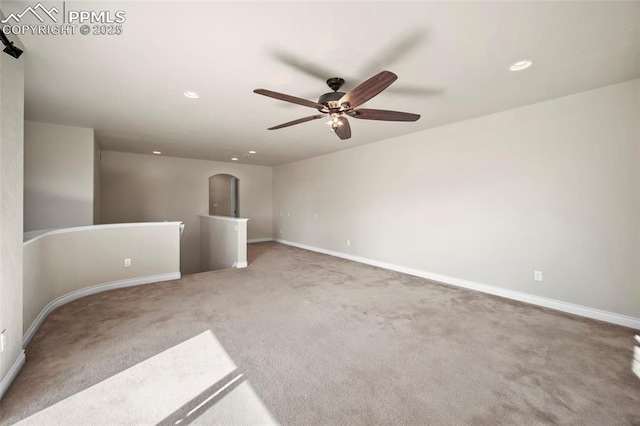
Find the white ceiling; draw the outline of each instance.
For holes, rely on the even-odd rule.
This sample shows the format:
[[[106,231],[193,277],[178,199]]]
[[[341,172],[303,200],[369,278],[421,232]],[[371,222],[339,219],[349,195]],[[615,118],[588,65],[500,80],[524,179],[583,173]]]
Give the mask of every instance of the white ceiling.
[[[236,155],[245,163],[271,165],[280,164],[640,77],[640,2],[365,2],[357,1],[267,2],[132,2],[67,2],[67,9],[126,11],[123,35],[20,36],[26,52],[26,117],[32,120],[94,128],[99,143],[104,150],[148,153],[157,149],[170,156],[225,161]],[[329,90],[324,81],[331,76],[345,77],[347,90],[385,68],[396,73],[400,78],[387,90],[363,106],[420,113],[419,122],[407,123],[351,120],[352,139],[339,141],[322,119],[279,130],[267,131],[268,127],[312,114],[316,111],[251,93],[256,88],[264,88],[314,100]],[[516,73],[508,71],[509,64],[528,57],[536,62],[529,70]],[[2,2],[3,13],[19,12],[32,2]],[[182,96],[187,89],[200,93],[200,99],[192,100]],[[255,149],[258,153],[245,160],[243,153]]]

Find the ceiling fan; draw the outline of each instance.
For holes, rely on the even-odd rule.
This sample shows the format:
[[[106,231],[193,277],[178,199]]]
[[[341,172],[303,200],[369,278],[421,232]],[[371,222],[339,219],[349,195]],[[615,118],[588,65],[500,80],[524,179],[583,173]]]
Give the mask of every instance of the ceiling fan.
[[[347,116],[358,119],[392,121],[417,121],[421,115],[411,113],[374,109],[355,109],[377,95],[388,87],[397,79],[397,75],[389,71],[382,71],[362,83],[346,93],[338,91],[345,82],[342,78],[335,77],[327,79],[327,84],[333,91],[322,95],[316,102],[264,89],[255,89],[254,93],[297,104],[317,109],[321,114],[312,115],[271,127],[267,130],[274,130],[329,116],[331,120],[329,123],[333,131],[343,140],[351,138],[351,131]]]

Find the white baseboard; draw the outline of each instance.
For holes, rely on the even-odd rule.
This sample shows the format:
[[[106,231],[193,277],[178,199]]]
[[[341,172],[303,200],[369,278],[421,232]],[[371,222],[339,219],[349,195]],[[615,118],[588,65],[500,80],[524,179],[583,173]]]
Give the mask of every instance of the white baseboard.
[[[353,255],[338,252],[280,239],[274,239],[274,241],[284,244],[345,259],[407,274],[443,283],[486,293],[560,311],[640,330],[640,318],[633,317],[583,306],[561,301],[475,282],[401,266]]]
[[[11,384],[14,380],[18,374],[25,362],[25,353],[23,349],[19,355],[5,375],[0,382],[0,400],[1,400]]]
[[[248,262],[247,261],[244,261],[240,262],[234,262],[232,266],[234,268],[245,268],[248,266]]]
[[[59,297],[47,304],[31,325],[23,337],[23,348],[26,348],[29,343],[46,317],[54,310],[62,305],[83,297],[102,292],[115,289],[167,281],[181,279],[181,272],[169,273],[123,280],[99,284],[78,290]]]
[[[274,239],[269,237],[265,238],[258,238],[247,240],[247,243],[256,243],[263,242],[274,241]]]

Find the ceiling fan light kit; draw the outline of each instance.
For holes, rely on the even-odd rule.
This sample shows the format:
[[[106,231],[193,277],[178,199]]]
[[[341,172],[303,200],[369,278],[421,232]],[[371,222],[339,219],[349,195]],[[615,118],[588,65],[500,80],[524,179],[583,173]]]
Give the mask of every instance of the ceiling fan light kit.
[[[317,109],[321,114],[309,116],[271,127],[267,130],[274,130],[318,119],[328,116],[332,119],[327,123],[340,139],[344,140],[351,138],[351,130],[347,116],[359,119],[389,121],[417,121],[421,115],[411,113],[373,109],[354,109],[377,95],[391,85],[398,77],[390,71],[382,71],[346,93],[338,91],[345,82],[343,78],[335,77],[327,79],[327,85],[334,91],[322,94],[316,102],[264,89],[255,89],[254,93],[292,103]]]

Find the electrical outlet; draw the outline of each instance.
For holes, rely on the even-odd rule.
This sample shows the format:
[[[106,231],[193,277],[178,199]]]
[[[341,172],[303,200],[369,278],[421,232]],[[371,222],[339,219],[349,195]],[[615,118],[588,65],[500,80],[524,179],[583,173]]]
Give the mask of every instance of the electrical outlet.
[[[131,259],[125,259],[124,262],[124,267],[131,267]]]
[[[346,246],[348,246],[349,248],[350,244],[350,240],[347,240],[346,242]]]
[[[537,281],[542,281],[542,272],[540,271],[534,271],[534,280]]]
[[[317,214],[314,213],[314,219],[317,219],[318,218]]]
[[[0,352],[3,352],[5,348],[6,342],[6,329],[2,331],[0,335]]]

